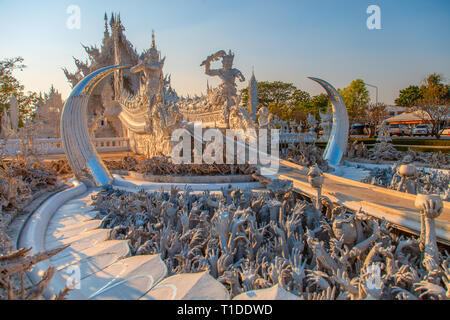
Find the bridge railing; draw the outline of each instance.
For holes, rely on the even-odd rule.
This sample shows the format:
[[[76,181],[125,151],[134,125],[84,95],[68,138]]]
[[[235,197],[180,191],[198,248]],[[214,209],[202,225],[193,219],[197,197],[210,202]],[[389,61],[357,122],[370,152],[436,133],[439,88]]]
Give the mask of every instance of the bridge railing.
[[[96,138],[90,139],[98,152],[111,152],[130,151],[130,143],[128,138],[120,137],[114,137],[110,138]],[[61,139],[53,138],[49,138],[45,139],[36,139],[33,141],[36,153],[41,154],[63,154],[64,151]],[[16,155],[20,153],[22,143],[20,139],[12,139],[8,140],[0,140],[0,154],[7,155]]]

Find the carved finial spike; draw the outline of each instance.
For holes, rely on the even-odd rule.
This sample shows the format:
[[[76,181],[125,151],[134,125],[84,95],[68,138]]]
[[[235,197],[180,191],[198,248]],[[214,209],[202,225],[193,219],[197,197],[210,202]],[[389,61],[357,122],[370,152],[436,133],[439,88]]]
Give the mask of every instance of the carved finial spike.
[[[153,28],[152,30],[152,48],[156,48],[155,36],[155,32]]]

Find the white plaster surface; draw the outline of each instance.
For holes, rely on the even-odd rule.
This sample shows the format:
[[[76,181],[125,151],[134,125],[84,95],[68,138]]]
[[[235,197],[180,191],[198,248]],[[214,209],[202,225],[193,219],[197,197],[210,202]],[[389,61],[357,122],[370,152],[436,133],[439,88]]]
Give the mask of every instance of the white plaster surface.
[[[233,300],[303,300],[302,298],[287,291],[283,288],[277,284],[273,287],[265,289],[251,291],[240,294],[233,298]]]
[[[144,300],[226,300],[230,299],[228,291],[222,284],[209,275],[209,272],[202,272],[200,273],[175,275],[164,280],[151,290],[147,294],[140,299]]]
[[[29,275],[33,283],[38,282],[42,273],[51,265],[57,270],[44,297],[49,298],[63,290],[68,285],[75,285],[66,298],[76,300],[91,300],[118,299],[124,300],[149,299],[230,299],[229,294],[225,287],[207,273],[177,275],[163,280],[167,275],[167,267],[158,255],[151,255],[130,257],[130,249],[126,240],[108,240],[110,231],[105,229],[99,229],[101,220],[94,220],[97,213],[90,205],[92,197],[99,189],[87,189],[83,184],[57,194],[51,198],[33,214],[30,220],[26,223],[21,235],[20,246],[33,246],[33,252],[41,251],[54,248],[62,245],[71,245],[54,257],[35,266]]]

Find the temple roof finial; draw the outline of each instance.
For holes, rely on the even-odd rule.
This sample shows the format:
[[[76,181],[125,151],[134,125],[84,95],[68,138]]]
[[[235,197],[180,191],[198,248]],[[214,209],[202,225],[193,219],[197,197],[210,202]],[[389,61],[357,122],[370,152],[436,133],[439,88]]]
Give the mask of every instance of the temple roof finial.
[[[104,18],[105,22],[105,33],[104,31],[105,37],[109,36],[108,21],[108,17],[106,11],[105,14]]]
[[[152,48],[156,48],[155,36],[155,32],[153,28],[152,30]]]

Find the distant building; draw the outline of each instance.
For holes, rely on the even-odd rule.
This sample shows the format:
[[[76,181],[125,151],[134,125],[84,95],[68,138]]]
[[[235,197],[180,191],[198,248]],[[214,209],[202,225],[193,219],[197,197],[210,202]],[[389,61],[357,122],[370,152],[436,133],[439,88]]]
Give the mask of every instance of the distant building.
[[[385,109],[386,115],[389,117],[393,117],[401,114],[407,111],[407,108],[405,107],[391,105],[387,105]]]
[[[391,124],[406,124],[404,125],[420,124],[425,123],[429,121],[429,115],[424,112],[419,110],[420,111],[410,112],[406,113],[406,112],[400,114],[389,118],[384,121],[388,123]]]

